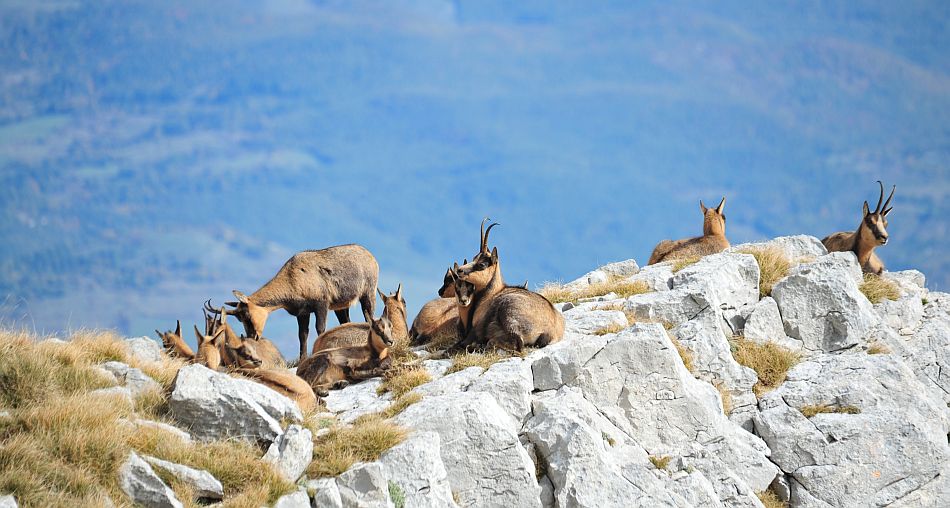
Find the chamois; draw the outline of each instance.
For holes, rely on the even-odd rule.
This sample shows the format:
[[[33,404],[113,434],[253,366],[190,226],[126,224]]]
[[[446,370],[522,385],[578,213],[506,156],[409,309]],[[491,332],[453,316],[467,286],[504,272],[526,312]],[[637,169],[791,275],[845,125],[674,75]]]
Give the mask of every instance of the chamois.
[[[453,278],[454,292],[455,296],[458,321],[458,331],[459,337],[466,337],[470,329],[474,298],[475,298],[475,287],[473,283],[461,278],[458,273],[459,265],[456,263],[450,271]]]
[[[301,410],[305,412],[311,410],[316,406],[317,400],[312,387],[303,379],[288,370],[280,368],[270,369],[261,368],[253,369],[240,368],[233,371],[269,387],[295,401]]]
[[[198,347],[198,351],[194,358],[194,363],[203,365],[213,370],[218,370],[221,365],[221,355],[219,349],[224,334],[224,330],[220,329],[212,336],[206,335],[201,333],[196,325],[194,329],[197,340]]]
[[[350,381],[357,381],[380,376],[390,367],[389,348],[393,342],[391,322],[385,317],[373,320],[362,345],[335,348],[321,351],[302,360],[297,368],[296,374],[308,382],[316,394],[322,397],[327,395],[329,389],[338,389],[347,386]]]
[[[190,361],[194,360],[195,354],[188,344],[184,340],[182,336],[180,320],[176,322],[176,328],[174,332],[170,331],[162,333],[156,329],[155,331],[161,340],[165,351],[170,356],[180,358]]]
[[[318,336],[325,331],[328,310],[333,310],[341,324],[349,323],[349,307],[359,301],[365,320],[369,322],[374,317],[375,295],[379,270],[377,261],[369,251],[358,245],[350,244],[323,249],[298,252],[288,260],[271,280],[249,296],[237,290],[232,291],[239,301],[227,303],[236,309],[231,312],[243,323],[247,337],[256,339],[261,337],[267,319],[270,313],[280,308],[297,317],[301,359],[306,356],[311,312],[316,315],[315,329]]]
[[[348,323],[334,328],[321,335],[314,344],[312,355],[324,350],[348,346],[357,346],[366,343],[366,335],[370,327],[369,323]],[[408,327],[406,319],[406,303],[402,296],[401,289],[401,283],[394,294],[386,295],[381,291],[377,290],[384,303],[382,315],[388,319],[392,327],[392,335],[395,342],[407,343],[409,336]]]
[[[721,252],[731,245],[725,235],[725,228],[726,218],[722,211],[726,200],[724,196],[717,208],[708,208],[700,201],[701,210],[704,216],[703,236],[678,240],[663,240],[655,248],[651,255],[647,264],[650,265],[664,261],[707,255]]]
[[[286,366],[286,361],[276,346],[268,338],[252,339],[238,336],[227,322],[228,311],[223,307],[219,310],[212,307],[208,301],[205,306],[205,311],[218,315],[209,325],[210,330],[209,334],[219,329],[223,329],[225,333],[224,338],[220,343],[222,361],[225,366],[233,368],[251,368],[255,366],[260,366],[269,368]]]
[[[889,206],[896,190],[896,185],[892,187],[892,191],[886,201],[882,204],[884,196],[884,187],[882,182],[878,181],[880,188],[879,200],[874,211],[870,211],[868,201],[864,201],[862,221],[855,232],[837,232],[825,237],[822,241],[829,252],[844,251],[851,251],[856,255],[864,273],[881,274],[885,268],[884,264],[874,252],[875,247],[887,244],[889,236],[886,230],[888,223],[887,216],[893,208]]]

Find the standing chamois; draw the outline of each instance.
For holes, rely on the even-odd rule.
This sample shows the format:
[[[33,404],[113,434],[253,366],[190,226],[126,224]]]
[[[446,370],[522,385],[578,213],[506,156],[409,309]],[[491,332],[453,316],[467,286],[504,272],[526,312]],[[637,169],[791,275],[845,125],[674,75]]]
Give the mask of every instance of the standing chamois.
[[[723,210],[726,199],[724,196],[719,205],[713,209],[708,208],[700,201],[701,210],[704,216],[703,236],[693,238],[677,240],[663,240],[655,248],[648,261],[648,265],[670,260],[704,256],[721,252],[731,246],[725,235],[725,227],[726,219]]]
[[[350,244],[318,250],[302,251],[291,257],[271,280],[249,296],[237,290],[232,291],[239,301],[227,303],[236,309],[230,312],[242,322],[247,336],[254,339],[260,338],[269,313],[281,308],[297,317],[301,359],[306,357],[310,318],[311,313],[316,315],[315,329],[318,336],[325,331],[328,310],[333,310],[341,324],[349,322],[349,307],[359,301],[365,319],[368,323],[374,315],[375,297],[379,270],[377,261],[370,252],[361,246]]]
[[[316,394],[322,397],[327,395],[329,389],[339,389],[345,387],[352,381],[358,381],[380,376],[390,367],[392,362],[389,356],[389,347],[393,344],[392,327],[386,316],[373,320],[362,345],[334,348],[321,351],[302,360],[297,368],[297,375],[309,383]]]
[[[367,334],[370,328],[370,323],[347,323],[329,330],[320,336],[315,343],[311,354],[316,354],[323,350],[349,346],[356,346],[365,344]],[[392,336],[395,343],[407,343],[409,335],[406,317],[406,303],[402,296],[401,289],[401,283],[394,294],[386,295],[381,291],[377,290],[384,303],[382,315],[388,319],[392,327]]]
[[[882,206],[884,194],[884,187],[882,182],[878,181],[880,188],[879,200],[875,209],[872,213],[866,200],[863,204],[863,220],[855,232],[838,232],[825,237],[822,242],[829,252],[836,252],[851,251],[856,255],[864,273],[881,274],[885,268],[884,264],[874,252],[875,247],[886,245],[889,237],[886,228],[888,224],[887,217],[891,210],[890,204],[896,190],[896,185],[892,187],[892,191]]]
[[[156,329],[155,331],[161,340],[165,351],[170,357],[183,359],[191,362],[195,357],[195,353],[185,341],[182,336],[180,320],[176,322],[176,328],[174,332],[170,331],[162,333]],[[206,333],[208,336],[212,333]]]

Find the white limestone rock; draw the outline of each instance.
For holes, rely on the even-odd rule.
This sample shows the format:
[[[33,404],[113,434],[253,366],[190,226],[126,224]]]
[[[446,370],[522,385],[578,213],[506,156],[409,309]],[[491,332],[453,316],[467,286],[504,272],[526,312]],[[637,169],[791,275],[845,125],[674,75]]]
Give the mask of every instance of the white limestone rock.
[[[448,481],[447,473],[441,458],[441,440],[436,432],[415,432],[404,441],[384,453],[378,461],[382,466],[384,476],[400,488],[404,494],[406,506],[439,508],[457,506],[453,500],[451,487]]]
[[[119,484],[122,491],[136,504],[150,508],[182,508],[183,504],[178,500],[174,492],[161,480],[148,463],[134,452],[130,452],[128,457],[119,470]]]
[[[152,390],[160,390],[161,386],[150,377],[138,369],[121,362],[114,361],[110,361],[100,365],[100,367],[109,372],[115,377],[118,383],[128,388],[133,396]]]
[[[143,335],[142,337],[128,338],[124,341],[131,355],[141,361],[146,362],[156,362],[161,361],[163,353],[161,345],[154,340]]]
[[[773,342],[788,349],[795,351],[801,351],[804,346],[801,340],[791,338],[786,334],[782,318],[775,300],[771,297],[764,297],[758,302],[743,309],[744,325],[742,334],[746,339],[762,344],[769,342]]]
[[[312,506],[322,508],[342,508],[343,504],[338,487],[334,478],[323,478],[314,480],[308,480],[305,485],[313,500]]]
[[[449,374],[430,382],[415,388],[412,391],[427,397],[459,393],[466,390],[484,371],[482,367],[473,366],[460,371]]]
[[[644,282],[652,291],[667,291],[671,289],[673,274],[671,263],[657,263],[659,264],[649,265],[644,267],[635,275],[631,276],[626,279],[629,282]]]
[[[18,508],[18,505],[13,495],[4,495],[0,497],[0,508]]]
[[[221,500],[224,495],[223,486],[215,477],[205,470],[200,470],[149,456],[142,457],[143,459],[155,468],[163,470],[169,473],[190,487],[198,498],[213,500]]]
[[[594,284],[606,282],[612,278],[619,278],[631,276],[639,272],[640,268],[635,260],[631,259],[624,261],[616,262],[605,265],[582,276],[564,285],[567,289],[578,290]]]
[[[753,249],[774,248],[781,250],[792,263],[810,262],[829,253],[818,238],[806,235],[791,236],[779,237],[774,239],[762,242],[745,243],[732,246],[725,252],[735,252]]]
[[[311,431],[293,423],[272,443],[263,457],[264,461],[272,463],[278,473],[290,482],[295,482],[305,472],[313,457],[313,437]]]
[[[383,466],[376,462],[357,463],[338,477],[336,481],[343,507],[348,508],[388,508],[392,506],[389,491],[388,481],[385,475]]]
[[[310,498],[305,490],[299,490],[292,493],[284,495],[277,500],[272,508],[310,508],[311,504]]]
[[[576,307],[564,313],[565,325],[565,330],[583,334],[594,334],[600,330],[608,327],[617,326],[625,327],[628,326],[628,321],[624,313],[618,310],[587,310],[580,307]]]
[[[374,378],[357,383],[352,384],[340,390],[330,390],[328,396],[323,398],[325,404],[328,410],[337,414],[338,419],[345,423],[351,423],[364,414],[379,412],[387,408],[393,401],[392,393],[388,392],[381,395],[376,392],[383,381],[379,378]]]
[[[534,387],[531,363],[520,358],[514,357],[496,363],[470,384],[466,390],[471,393],[481,391],[492,395],[498,403],[519,425],[524,422],[531,410],[531,394]]]

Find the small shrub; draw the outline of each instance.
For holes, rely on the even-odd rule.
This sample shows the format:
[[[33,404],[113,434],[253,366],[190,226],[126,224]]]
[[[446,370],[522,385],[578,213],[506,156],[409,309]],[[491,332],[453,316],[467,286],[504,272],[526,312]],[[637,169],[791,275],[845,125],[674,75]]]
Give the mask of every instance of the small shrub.
[[[595,331],[594,334],[600,336],[608,334],[616,333],[625,329],[627,327],[616,323],[612,323],[601,328]]]
[[[407,435],[405,430],[385,420],[377,418],[371,418],[356,421],[353,426],[334,429],[315,441],[313,459],[307,470],[307,474],[312,478],[327,477],[334,477],[344,472],[357,462],[368,462],[377,460],[382,453],[403,441]]]
[[[891,349],[885,344],[879,341],[875,341],[870,344],[868,348],[867,353],[872,355],[879,354],[887,354],[891,353]]]
[[[392,367],[385,373],[382,383],[377,390],[377,394],[382,394],[388,391],[392,391],[394,396],[398,398],[416,387],[429,382],[432,380],[431,376],[425,368],[420,365],[403,364]]]
[[[807,405],[800,408],[799,411],[807,418],[811,418],[818,414],[827,413],[854,414],[860,414],[860,409],[853,406],[838,406],[826,404],[818,404],[816,405]]]
[[[594,284],[574,291],[560,284],[552,283],[546,284],[539,289],[539,293],[553,303],[571,302],[575,304],[578,300],[606,295],[613,292],[620,298],[624,298],[638,294],[646,293],[651,291],[648,285],[642,281],[629,282],[623,277],[611,277],[608,281]]]
[[[896,283],[880,276],[868,273],[864,275],[864,280],[859,289],[873,305],[885,300],[896,300],[900,298],[901,294],[900,290]]]
[[[693,355],[691,351],[683,346],[676,337],[669,333],[667,334],[677,351],[684,365],[691,374],[695,372],[695,367],[693,361]]]
[[[754,370],[758,377],[758,382],[753,386],[753,390],[759,397],[779,386],[785,379],[787,372],[800,361],[800,354],[771,342],[760,344],[742,337],[738,337],[733,340],[733,355],[737,362]]]
[[[452,366],[445,372],[448,374],[461,371],[467,368],[475,366],[480,367],[487,370],[492,365],[511,356],[501,354],[496,351],[487,351],[483,353],[461,353],[452,357]]]
[[[700,256],[690,256],[692,257],[681,258],[673,260],[672,261],[671,269],[673,273],[678,272],[685,268],[698,262],[702,257]]]
[[[776,247],[765,247],[763,248],[751,248],[742,250],[738,252],[753,255],[760,269],[760,297],[769,296],[775,283],[787,276],[791,267],[792,263],[785,254],[784,251]]]
[[[405,496],[404,492],[399,485],[392,481],[389,481],[388,486],[389,494],[395,508],[404,508],[405,504]]]
[[[765,508],[788,508],[788,504],[780,500],[776,493],[770,489],[765,491],[757,492],[756,495],[763,504]]]
[[[662,456],[650,455],[649,459],[656,469],[665,470],[671,460],[671,456]]]

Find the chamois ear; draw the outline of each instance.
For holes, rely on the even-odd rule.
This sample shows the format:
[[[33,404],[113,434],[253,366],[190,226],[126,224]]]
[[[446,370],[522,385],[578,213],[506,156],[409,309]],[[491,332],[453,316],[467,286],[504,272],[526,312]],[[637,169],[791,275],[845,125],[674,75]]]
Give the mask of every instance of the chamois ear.
[[[164,338],[164,336],[159,330],[155,329],[155,333],[157,334],[159,338],[163,340]]]
[[[468,264],[468,262],[467,258],[464,258],[463,261],[462,265],[463,263],[463,265]]]
[[[177,336],[182,337],[181,326],[180,320],[176,320],[176,328],[175,333]]]
[[[204,341],[204,336],[200,332],[196,325],[195,324],[194,329],[194,330],[197,340],[199,347]]]
[[[245,294],[240,291],[236,290],[231,291],[235,297],[238,298],[239,302],[246,304],[248,304],[248,298]]]
[[[395,296],[399,301],[403,301],[402,295],[401,290],[402,292],[402,288],[401,283],[399,283],[396,291]]]
[[[497,246],[496,246],[492,248],[491,255],[493,261],[497,261],[498,259],[498,253]]]
[[[726,201],[726,197],[723,197],[720,203],[716,208],[716,212],[721,215],[723,212],[724,205]]]
[[[865,216],[869,215],[869,205],[867,201],[864,201],[863,208],[863,215]]]
[[[704,204],[702,200],[700,200],[701,213],[702,212],[705,216],[705,214],[708,210],[708,209]]]
[[[387,297],[377,286],[377,291],[382,300],[385,302],[385,301]]]
[[[224,328],[220,328],[214,335],[211,340],[212,344],[216,345],[216,346],[220,344],[220,341],[223,336],[224,332]]]

